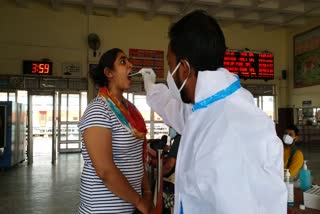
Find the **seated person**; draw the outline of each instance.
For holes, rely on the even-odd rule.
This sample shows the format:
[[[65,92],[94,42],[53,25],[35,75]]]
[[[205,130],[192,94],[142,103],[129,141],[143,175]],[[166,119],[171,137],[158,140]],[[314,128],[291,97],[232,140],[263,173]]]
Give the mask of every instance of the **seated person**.
[[[150,145],[151,148],[156,151],[160,149],[164,149],[162,150],[166,149],[164,148],[167,142],[167,137],[168,136],[164,135],[160,138],[162,139],[155,139],[151,140]]]
[[[180,141],[181,135],[177,133],[176,132],[175,130],[170,127],[169,129],[169,133],[170,141],[172,141],[172,144],[169,151],[165,164],[163,165],[162,172],[165,177],[169,177],[170,175],[174,173],[175,169],[177,155]]]
[[[298,141],[299,137],[298,138],[299,133],[299,129],[294,125],[289,125],[285,131],[285,133],[283,137],[284,147],[284,169],[289,169],[290,174],[293,179],[298,175],[300,169],[303,165],[304,161],[304,157],[302,152],[301,150],[297,148],[296,143]]]
[[[170,141],[172,141],[172,144],[165,163],[164,164],[162,169],[162,173],[164,177],[163,186],[163,197],[164,209],[162,213],[165,214],[173,213],[172,209],[174,204],[174,175],[177,156],[180,141],[181,135],[177,133],[174,129],[170,127],[169,129],[169,133]]]

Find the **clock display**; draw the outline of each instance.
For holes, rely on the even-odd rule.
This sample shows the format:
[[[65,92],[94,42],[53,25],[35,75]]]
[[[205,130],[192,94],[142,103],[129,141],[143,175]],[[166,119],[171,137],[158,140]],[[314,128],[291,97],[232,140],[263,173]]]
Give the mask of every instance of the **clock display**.
[[[52,62],[33,61],[29,60],[24,60],[23,63],[23,74],[34,75],[52,75]]]

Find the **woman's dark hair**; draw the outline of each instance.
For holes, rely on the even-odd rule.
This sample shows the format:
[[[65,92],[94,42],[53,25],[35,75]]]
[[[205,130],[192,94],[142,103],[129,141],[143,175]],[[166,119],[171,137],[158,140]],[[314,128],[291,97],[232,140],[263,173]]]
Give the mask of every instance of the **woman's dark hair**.
[[[195,10],[185,16],[180,20],[171,26],[169,32],[170,47],[172,51],[176,56],[177,62],[182,59],[188,60],[191,66],[195,69],[196,73],[199,71],[210,70],[216,70],[220,67],[223,67],[224,53],[225,55],[226,48],[224,35],[219,25],[215,19],[204,11],[200,10]]]
[[[114,48],[109,50],[102,55],[96,68],[90,70],[89,72],[89,76],[96,86],[100,87],[107,86],[108,84],[108,80],[104,73],[104,70],[106,67],[110,69],[113,69],[114,65],[114,63],[116,60],[117,56],[119,52],[124,52],[120,49],[118,48]]]

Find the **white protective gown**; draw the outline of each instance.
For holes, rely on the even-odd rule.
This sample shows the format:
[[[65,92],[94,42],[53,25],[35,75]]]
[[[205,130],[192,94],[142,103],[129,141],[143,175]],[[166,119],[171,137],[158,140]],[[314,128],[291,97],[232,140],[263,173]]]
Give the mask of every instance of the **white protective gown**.
[[[176,129],[182,136],[177,159],[175,193],[175,214],[180,214],[182,205],[184,214],[285,214],[287,210],[287,191],[283,179],[283,148],[281,140],[277,137],[273,121],[261,110],[255,106],[253,97],[246,89],[241,88],[229,96],[210,105],[206,108],[201,109],[191,112],[192,105],[180,102],[173,98],[167,87],[163,84],[154,84],[147,94],[147,101],[151,108],[163,118],[164,122]],[[221,68],[215,71],[202,71],[198,73],[195,95],[195,103],[213,95],[219,91],[226,88],[236,80],[235,76],[225,69]]]

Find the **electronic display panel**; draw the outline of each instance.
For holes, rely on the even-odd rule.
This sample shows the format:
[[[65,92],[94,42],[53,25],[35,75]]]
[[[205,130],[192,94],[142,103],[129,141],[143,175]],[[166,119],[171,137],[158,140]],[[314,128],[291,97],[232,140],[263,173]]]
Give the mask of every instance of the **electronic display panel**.
[[[53,70],[53,66],[52,62],[33,61],[31,60],[24,60],[23,63],[23,74],[26,75],[33,75],[48,76],[52,75]]]
[[[272,53],[268,52],[261,52],[239,51],[227,50],[224,57],[224,67],[233,73],[237,74],[240,78],[245,79],[260,79],[269,80],[274,79],[274,58]]]

